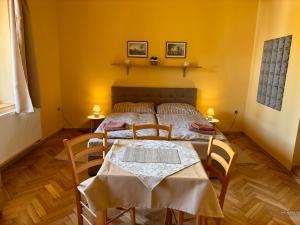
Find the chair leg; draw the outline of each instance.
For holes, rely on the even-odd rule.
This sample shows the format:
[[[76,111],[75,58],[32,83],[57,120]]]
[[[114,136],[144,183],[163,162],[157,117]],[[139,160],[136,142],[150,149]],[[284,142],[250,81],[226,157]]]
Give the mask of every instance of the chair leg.
[[[100,210],[96,212],[96,225],[107,225],[107,209],[103,209],[105,210]]]
[[[78,205],[77,203],[77,211],[78,225],[83,225],[83,218],[81,214],[82,214],[82,209],[80,204]]]
[[[172,225],[172,214],[171,209],[167,208],[166,211],[165,219],[165,223],[163,224],[168,225]]]
[[[131,208],[130,211],[130,221],[131,219],[130,224],[132,225],[136,225],[136,219],[135,212],[135,208]]]
[[[180,211],[179,211],[178,216],[178,221],[177,225],[183,225],[184,221],[184,212]]]
[[[81,204],[80,203],[81,199],[80,194],[76,189],[75,191],[76,199],[77,215],[78,221],[78,225],[83,225],[83,218],[81,214],[83,213]]]

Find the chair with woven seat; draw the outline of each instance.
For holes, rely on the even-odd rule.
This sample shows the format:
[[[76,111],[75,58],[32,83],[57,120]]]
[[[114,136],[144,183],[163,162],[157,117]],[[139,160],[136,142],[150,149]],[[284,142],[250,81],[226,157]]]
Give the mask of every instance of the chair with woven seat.
[[[172,125],[169,126],[165,125],[152,124],[148,124],[136,125],[134,124],[132,125],[133,139],[140,140],[170,140],[171,138],[172,129]],[[141,130],[145,130],[147,129],[155,129],[157,133],[157,135],[155,136],[145,136],[137,135],[137,131]],[[160,130],[167,132],[167,136],[160,136],[159,133]]]
[[[71,164],[76,199],[77,213],[78,221],[78,225],[82,225],[84,220],[89,224],[92,224],[89,218],[92,217],[95,219],[97,225],[105,225],[122,216],[125,212],[130,211],[131,225],[135,225],[135,208],[124,209],[120,209],[123,211],[113,218],[109,220],[107,217],[107,209],[104,214],[103,211],[95,212],[92,211],[85,202],[83,192],[84,188],[89,184],[93,177],[83,181],[84,182],[80,182],[79,175],[90,168],[96,166],[101,166],[104,160],[105,155],[107,150],[107,136],[106,132],[102,133],[97,133],[85,134],[74,138],[70,140],[67,139],[63,140],[64,145],[66,150],[67,150],[69,159]],[[102,145],[93,146],[88,148],[83,149],[79,151],[74,152],[74,147],[82,143],[87,141],[94,138],[102,139]],[[83,162],[76,166],[76,160],[86,156],[91,153],[95,153],[100,152],[100,158],[94,159],[87,162]],[[104,224],[101,222],[106,221]]]
[[[229,182],[229,180],[232,170],[237,158],[237,155],[228,144],[222,141],[215,139],[212,136],[209,141],[207,153],[206,168],[205,168],[208,175],[210,177],[216,178],[221,184],[221,189],[218,198],[221,209],[223,209],[224,202]],[[178,214],[178,225],[183,225],[184,222],[191,220],[192,219],[184,219],[184,212],[180,211]],[[170,225],[171,210],[168,209],[166,217],[166,225]],[[197,215],[196,221],[196,225],[200,225],[203,221],[206,223],[205,219]],[[225,154],[220,155],[220,151],[216,151],[217,148],[221,149],[228,156],[226,157],[222,156]],[[217,219],[217,224],[221,224],[221,219]]]

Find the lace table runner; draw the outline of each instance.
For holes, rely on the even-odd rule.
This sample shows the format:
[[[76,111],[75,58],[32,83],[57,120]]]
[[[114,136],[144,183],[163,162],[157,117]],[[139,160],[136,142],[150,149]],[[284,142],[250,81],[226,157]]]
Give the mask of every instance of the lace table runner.
[[[150,163],[159,163],[176,164],[180,164],[180,160],[179,155],[177,149],[168,148],[164,149],[160,148],[146,148],[142,147],[142,148],[138,147],[130,146],[132,147],[127,147],[125,151],[123,161],[126,162]]]
[[[119,167],[133,174],[138,177],[145,186],[151,190],[161,182],[165,178],[175,173],[200,161],[198,155],[191,145],[191,148],[184,147],[180,145],[173,142],[167,141],[156,141],[152,140],[134,141],[128,142],[120,140],[116,140],[113,145],[111,150],[107,156],[107,159]],[[125,154],[127,149],[142,149],[140,148],[152,149],[156,149],[156,151],[162,151],[168,149],[172,149],[177,151],[179,158],[179,163],[168,163],[154,162],[156,163],[146,162],[142,163],[138,162],[128,162],[124,161]]]

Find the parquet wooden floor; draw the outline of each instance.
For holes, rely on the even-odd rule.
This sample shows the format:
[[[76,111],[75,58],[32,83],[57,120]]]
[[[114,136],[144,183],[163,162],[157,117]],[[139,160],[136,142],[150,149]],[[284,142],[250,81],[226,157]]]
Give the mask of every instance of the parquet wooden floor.
[[[2,174],[5,194],[7,199],[0,221],[0,225],[18,225],[22,224],[26,225],[37,224],[72,225],[76,224],[76,214],[74,198],[72,187],[71,173],[67,162],[53,159],[62,149],[62,139],[78,135],[81,132],[69,131],[61,131],[56,135],[41,146],[3,171]],[[233,225],[237,224],[258,225],[295,224],[285,212],[288,211],[300,211],[300,185],[296,183],[292,177],[263,153],[258,146],[243,134],[237,135],[229,135],[228,139],[237,145],[258,163],[256,164],[241,164],[237,165],[233,174],[226,198],[224,208],[225,219],[223,224]],[[164,216],[162,210],[139,210],[137,220],[139,224],[148,225],[162,225]],[[128,217],[123,217],[112,225],[128,224]],[[294,219],[300,219],[300,215]]]

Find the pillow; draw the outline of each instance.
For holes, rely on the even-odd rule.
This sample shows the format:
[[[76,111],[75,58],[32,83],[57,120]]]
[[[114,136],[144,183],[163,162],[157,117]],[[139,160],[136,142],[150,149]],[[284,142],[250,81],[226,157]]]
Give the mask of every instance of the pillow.
[[[140,102],[136,103],[128,102],[121,102],[115,104],[112,111],[114,113],[124,113],[128,112],[141,113],[150,113],[155,114],[154,103],[148,102]]]
[[[189,104],[183,103],[162,103],[164,104],[159,104],[156,109],[158,114],[198,114],[198,113],[197,109],[193,106]]]

